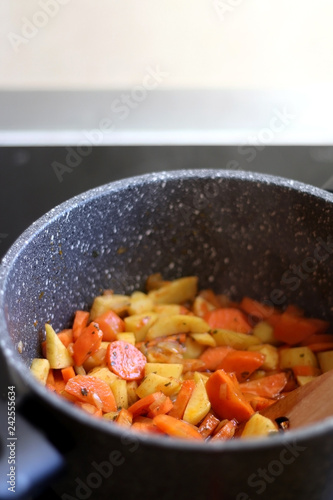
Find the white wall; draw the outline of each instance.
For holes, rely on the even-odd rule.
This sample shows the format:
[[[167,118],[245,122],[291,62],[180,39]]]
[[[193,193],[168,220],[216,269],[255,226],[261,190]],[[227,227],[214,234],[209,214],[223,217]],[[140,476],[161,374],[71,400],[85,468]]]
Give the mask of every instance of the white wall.
[[[88,89],[129,87],[141,82],[148,68],[158,68],[167,75],[161,80],[161,88],[198,87],[276,88],[333,85],[333,31],[332,26],[333,0],[72,0],[0,0],[0,89]]]

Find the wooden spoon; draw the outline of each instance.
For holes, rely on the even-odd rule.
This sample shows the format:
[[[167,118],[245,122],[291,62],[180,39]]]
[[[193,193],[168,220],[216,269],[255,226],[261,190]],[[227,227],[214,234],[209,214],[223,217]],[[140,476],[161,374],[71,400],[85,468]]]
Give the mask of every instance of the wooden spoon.
[[[293,429],[314,423],[333,415],[333,370],[331,370],[317,377],[312,381],[296,389],[286,396],[282,398],[275,403],[259,412],[274,421],[284,417],[289,420],[289,428]]]
[[[333,370],[331,370],[317,377],[312,381],[296,389],[270,406],[258,412],[274,421],[283,421],[286,429],[294,429],[321,421],[328,417],[333,417]],[[245,426],[245,422],[238,426],[235,436],[240,437]]]

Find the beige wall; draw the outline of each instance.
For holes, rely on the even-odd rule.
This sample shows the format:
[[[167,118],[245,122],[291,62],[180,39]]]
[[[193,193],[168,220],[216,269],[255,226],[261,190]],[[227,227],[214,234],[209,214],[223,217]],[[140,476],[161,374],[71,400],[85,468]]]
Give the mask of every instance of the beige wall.
[[[160,88],[199,87],[220,87],[273,88],[333,85],[333,30],[332,26],[333,0],[96,0],[0,0],[0,89],[49,88],[111,88],[127,87],[140,83],[149,68],[159,69],[164,75]]]

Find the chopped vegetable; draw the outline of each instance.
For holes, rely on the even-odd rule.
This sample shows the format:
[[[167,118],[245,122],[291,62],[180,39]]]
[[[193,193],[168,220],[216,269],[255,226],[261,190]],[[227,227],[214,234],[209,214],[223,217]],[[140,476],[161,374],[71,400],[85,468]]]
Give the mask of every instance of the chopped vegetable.
[[[274,308],[272,306],[268,306],[253,299],[249,297],[244,297],[240,303],[240,308],[251,317],[259,319],[269,318],[272,314],[274,312]]]
[[[234,372],[236,375],[239,381],[243,381],[247,379],[253,372],[262,366],[265,360],[265,355],[258,352],[235,350],[230,352],[229,352],[218,367],[228,372]]]
[[[204,361],[206,370],[214,371],[220,366],[224,359],[230,352],[234,350],[232,347],[226,346],[218,346],[216,347],[208,347],[200,356],[200,360]]]
[[[125,380],[137,380],[142,378],[144,374],[144,370],[146,362],[146,358],[136,347],[129,343],[120,340],[109,343],[106,356],[108,368],[114,373]]]
[[[31,371],[35,378],[41,382],[44,386],[47,382],[48,376],[50,369],[50,364],[48,360],[46,359],[38,358],[34,358],[31,365]]]
[[[203,438],[205,439],[212,435],[217,427],[219,425],[220,421],[212,412],[209,412],[204,419],[200,425],[198,429]]]
[[[75,365],[80,366],[87,360],[89,356],[98,350],[100,346],[102,341],[103,333],[100,329],[98,324],[92,321],[88,326],[83,329],[80,335],[75,342],[73,348],[73,358]]]
[[[212,438],[212,441],[221,440],[225,440],[232,439],[235,433],[237,427],[237,423],[235,419],[233,419],[228,421],[216,432]]]
[[[236,380],[223,370],[221,369],[215,371],[208,380],[206,386],[207,393],[213,409],[220,419],[236,419],[239,423],[249,419],[254,412],[254,410],[244,397]]]
[[[67,349],[58,337],[51,325],[45,323],[46,337],[46,357],[50,364],[50,368],[60,369],[74,364],[73,360],[69,353]]]
[[[110,341],[117,340],[117,334],[125,331],[125,324],[118,314],[111,310],[108,310],[101,315],[94,319],[94,323],[97,323],[99,327],[103,333],[103,341]]]
[[[168,415],[158,415],[153,419],[153,423],[161,430],[167,434],[174,437],[188,439],[202,440],[203,439],[197,428],[193,425],[189,423],[179,419],[173,417]]]
[[[183,416],[183,420],[194,425],[196,425],[206,416],[209,411],[211,407],[211,403],[208,396],[205,385],[202,379],[198,378],[196,381],[196,385],[192,393],[187,405]]]
[[[212,329],[217,328],[229,330],[241,333],[248,333],[251,331],[251,327],[246,319],[245,315],[239,309],[233,308],[219,308],[207,313],[204,318]]]
[[[285,342],[290,345],[294,345],[303,341],[312,335],[319,333],[323,333],[328,328],[329,324],[325,321],[317,319],[300,317],[286,312],[272,315],[266,320],[270,323],[274,330],[274,337],[278,340]]]
[[[242,438],[252,438],[259,437],[270,434],[270,433],[279,431],[276,424],[272,422],[269,418],[263,416],[256,412],[246,423],[243,430],[242,435],[241,433]]]
[[[65,387],[66,392],[76,397],[80,401],[84,403],[88,403],[93,405],[105,412],[116,411],[117,408],[114,396],[108,384],[102,380],[92,376],[76,375],[68,381]]]
[[[90,311],[75,310],[71,327],[56,332],[49,323],[45,325],[46,337],[41,344],[42,357],[32,360],[31,372],[46,388],[93,417],[146,434],[217,443],[233,439],[266,436],[270,433],[288,429],[288,425],[279,425],[259,413],[293,390],[312,381],[324,372],[333,369],[333,334],[328,332],[328,323],[320,319],[307,317],[304,310],[291,303],[282,310],[253,299],[248,296],[237,302],[210,289],[198,290],[198,278],[191,276],[170,281],[157,274],[148,278],[146,292],[135,290],[129,295],[116,294],[110,289],[95,298]]]
[[[73,340],[76,341],[81,334],[83,330],[88,324],[90,315],[88,311],[77,310],[74,317],[73,327],[72,330]]]
[[[186,408],[194,389],[196,385],[194,380],[185,380],[182,384],[181,388],[178,394],[172,409],[170,410],[169,415],[179,419],[182,419]]]
[[[274,398],[278,396],[285,387],[287,383],[287,378],[286,374],[282,372],[264,377],[257,380],[254,380],[240,384],[240,388],[243,393],[253,394],[259,396],[267,398]]]

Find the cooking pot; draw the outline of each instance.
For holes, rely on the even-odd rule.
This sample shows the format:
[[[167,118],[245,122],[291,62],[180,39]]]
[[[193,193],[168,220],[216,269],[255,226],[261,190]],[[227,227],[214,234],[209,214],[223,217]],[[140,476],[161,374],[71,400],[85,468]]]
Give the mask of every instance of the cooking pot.
[[[2,350],[11,372],[33,402],[37,427],[41,427],[47,440],[59,445],[68,465],[52,488],[61,499],[113,498],[241,500],[268,499],[331,499],[333,494],[333,417],[308,427],[263,438],[212,443],[201,443],[136,433],[100,419],[94,418],[49,391],[34,379],[28,370],[31,360],[41,354],[40,344],[44,322],[49,321],[56,330],[69,326],[75,310],[87,308],[103,289],[113,289],[118,293],[130,293],[135,289],[143,289],[148,274],[161,272],[165,279],[197,274],[201,288],[210,288],[239,300],[246,295],[281,308],[290,303],[303,307],[308,315],[333,321],[333,240],[331,234],[333,223],[333,195],[308,185],[272,176],[221,170],[182,170],[145,175],[110,183],[82,194],[56,207],[28,228],[7,253],[1,264],[0,319]]]

